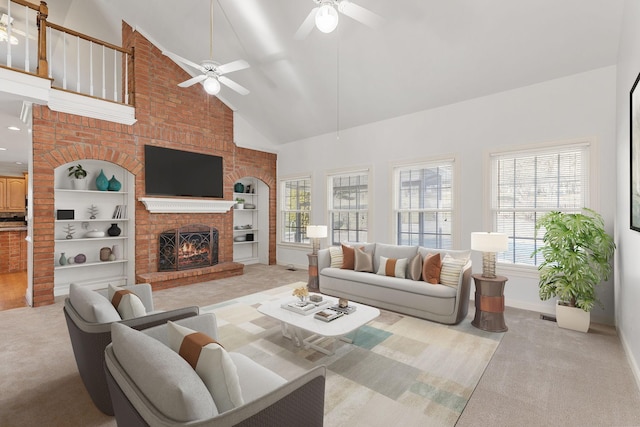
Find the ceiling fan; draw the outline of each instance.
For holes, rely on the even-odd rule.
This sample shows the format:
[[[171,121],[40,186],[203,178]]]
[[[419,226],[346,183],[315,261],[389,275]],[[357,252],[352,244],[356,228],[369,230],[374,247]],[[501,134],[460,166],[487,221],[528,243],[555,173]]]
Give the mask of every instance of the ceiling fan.
[[[298,40],[304,39],[312,31],[314,24],[322,33],[330,33],[337,27],[339,17],[338,12],[339,12],[361,23],[373,28],[379,27],[383,23],[383,18],[365,8],[353,3],[349,0],[312,0],[317,6],[313,8],[296,32],[294,38]]]
[[[179,87],[189,87],[197,83],[202,82],[206,92],[211,95],[215,95],[219,93],[222,84],[242,95],[247,95],[251,91],[223,75],[236,71],[249,68],[249,64],[243,60],[238,60],[222,65],[212,59],[213,57],[213,11],[214,9],[213,0],[211,0],[210,21],[210,59],[205,60],[198,64],[182,57],[171,52],[165,51],[161,52],[175,61],[185,64],[203,73],[178,84]]]

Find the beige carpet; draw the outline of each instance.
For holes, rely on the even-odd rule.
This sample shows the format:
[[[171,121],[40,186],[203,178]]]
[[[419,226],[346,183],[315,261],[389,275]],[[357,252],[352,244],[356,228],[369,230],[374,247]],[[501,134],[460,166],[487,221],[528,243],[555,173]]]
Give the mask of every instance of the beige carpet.
[[[447,326],[382,310],[381,316],[363,327],[355,335],[353,344],[338,342],[335,355],[329,356],[314,350],[295,346],[292,341],[282,336],[280,322],[258,313],[257,308],[263,302],[290,298],[294,285],[286,285],[268,291],[264,291],[203,308],[203,312],[215,312],[219,323],[220,341],[227,350],[241,352],[286,378],[291,378],[317,365],[325,365],[328,370],[325,407],[325,426],[356,426],[391,425],[424,426],[428,425],[453,426],[458,419],[504,334],[487,333],[472,327],[469,319],[456,326]],[[328,349],[333,343],[327,339],[323,344]]]

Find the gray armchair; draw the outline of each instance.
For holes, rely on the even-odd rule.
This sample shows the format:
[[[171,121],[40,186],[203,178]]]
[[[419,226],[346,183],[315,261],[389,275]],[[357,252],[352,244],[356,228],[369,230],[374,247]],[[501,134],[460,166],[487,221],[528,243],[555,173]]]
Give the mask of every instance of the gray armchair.
[[[111,304],[106,297],[106,291],[93,291],[76,287],[70,291],[70,297],[65,299],[65,304],[63,309],[78,370],[85,386],[94,404],[104,413],[108,415],[114,414],[104,371],[104,349],[111,341],[111,322],[117,321],[136,329],[143,329],[165,323],[169,320],[176,320],[198,315],[199,311],[198,307],[189,307],[163,312],[154,312],[151,287],[148,283],[122,287],[134,292],[142,301],[149,315],[127,320],[119,320],[115,318],[111,321],[105,321],[109,318],[99,314],[95,315],[101,308],[95,308],[104,302]]]
[[[105,370],[116,418],[118,425],[131,427],[140,426],[187,426],[191,427],[216,426],[290,426],[321,427],[323,423],[326,368],[322,366],[314,368],[291,380],[286,380],[242,354],[228,352],[236,366],[245,403],[218,415],[217,410],[203,417],[202,413],[208,410],[202,399],[202,393],[198,387],[204,387],[194,370],[176,353],[167,346],[166,324],[139,332],[115,324],[113,332],[114,340],[105,350]],[[217,329],[214,314],[209,313],[175,322],[181,325],[217,338]]]

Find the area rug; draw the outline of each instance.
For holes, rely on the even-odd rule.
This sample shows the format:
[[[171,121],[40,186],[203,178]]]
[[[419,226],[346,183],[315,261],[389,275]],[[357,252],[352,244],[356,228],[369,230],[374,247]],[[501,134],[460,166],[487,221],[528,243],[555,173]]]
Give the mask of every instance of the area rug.
[[[503,334],[486,332],[471,326],[471,316],[456,326],[444,325],[384,310],[379,317],[359,330],[353,343],[337,342],[335,355],[329,356],[314,350],[295,346],[292,341],[282,336],[280,323],[258,312],[257,308],[261,303],[291,297],[292,289],[305,283],[295,283],[201,308],[201,312],[215,312],[219,328],[219,340],[227,350],[243,353],[287,379],[291,379],[314,366],[325,365],[327,369],[325,404],[325,426],[363,426],[386,425],[425,426],[454,426],[502,338]],[[327,349],[332,344],[327,340]]]

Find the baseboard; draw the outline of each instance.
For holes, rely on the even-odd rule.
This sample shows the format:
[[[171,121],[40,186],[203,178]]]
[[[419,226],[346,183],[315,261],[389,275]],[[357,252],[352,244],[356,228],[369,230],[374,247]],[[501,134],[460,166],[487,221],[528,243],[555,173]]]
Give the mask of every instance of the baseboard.
[[[618,334],[620,338],[622,345],[628,361],[633,373],[636,384],[640,391],[640,369],[637,362],[633,356],[630,346],[629,346],[624,334],[619,328],[618,330]]]
[[[282,266],[286,268],[288,268],[292,267],[297,270],[308,270],[308,266],[307,264],[303,265],[293,264],[287,263],[286,265],[285,263],[277,262],[277,265]]]

